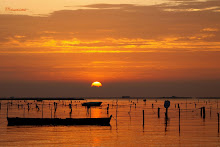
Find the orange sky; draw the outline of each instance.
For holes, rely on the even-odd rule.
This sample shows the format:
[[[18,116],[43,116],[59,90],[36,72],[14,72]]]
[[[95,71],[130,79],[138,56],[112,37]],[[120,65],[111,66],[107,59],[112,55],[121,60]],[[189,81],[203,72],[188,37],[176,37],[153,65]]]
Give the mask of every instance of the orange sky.
[[[69,1],[61,4],[57,1],[50,5],[45,5],[43,1],[35,5],[34,2],[24,3],[23,0],[17,4],[11,1],[6,2],[1,5],[0,10],[0,80],[3,83],[18,82],[29,82],[33,84],[40,81],[51,83],[55,82],[68,83],[86,83],[90,88],[91,82],[98,80],[104,83],[125,83],[152,82],[200,81],[204,80],[209,81],[218,81],[220,78],[220,21],[219,17],[220,13],[220,5],[219,0],[200,1],[196,0],[184,1],[177,0],[171,1],[159,1],[154,3],[149,1],[117,1],[107,2],[99,0],[92,2],[88,1],[80,2]],[[12,11],[12,9],[29,9],[26,11]],[[78,95],[83,95],[83,93],[78,93]]]

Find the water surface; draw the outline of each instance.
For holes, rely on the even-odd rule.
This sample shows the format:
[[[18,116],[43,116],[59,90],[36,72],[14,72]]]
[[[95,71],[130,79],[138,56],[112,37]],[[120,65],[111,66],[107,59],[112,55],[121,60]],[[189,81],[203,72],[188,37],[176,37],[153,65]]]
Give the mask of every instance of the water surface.
[[[165,119],[164,99],[149,99],[145,102],[141,99],[88,99],[87,101],[103,101],[101,107],[97,107],[91,108],[91,111],[82,106],[81,103],[86,101],[72,101],[68,100],[64,101],[45,101],[41,102],[33,101],[1,101],[0,120],[0,145],[3,146],[73,146],[165,146],[219,146],[218,120],[217,116],[218,110],[218,99],[170,99],[171,105],[168,111],[168,120],[166,126]],[[7,126],[7,104],[8,102],[8,117],[42,117],[42,103],[43,105],[43,117],[49,117],[66,118],[70,117],[74,118],[93,117],[108,117],[112,114],[111,126]],[[206,113],[205,118],[201,117],[201,107],[205,107]],[[181,111],[180,126],[180,133],[179,130],[179,114],[178,103]],[[54,102],[59,103],[55,114],[54,112]],[[70,114],[69,104],[72,104],[72,114]],[[143,110],[144,110],[145,123],[143,127]],[[160,107],[160,116],[158,119],[158,107]],[[109,112],[107,115],[107,107],[109,103]],[[37,103],[39,110],[35,107]],[[29,112],[28,109],[28,102],[29,104]]]

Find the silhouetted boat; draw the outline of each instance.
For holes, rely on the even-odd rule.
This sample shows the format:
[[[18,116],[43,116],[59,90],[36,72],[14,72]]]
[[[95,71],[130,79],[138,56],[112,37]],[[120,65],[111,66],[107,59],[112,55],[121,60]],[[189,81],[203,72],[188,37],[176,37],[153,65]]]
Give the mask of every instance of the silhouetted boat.
[[[29,118],[11,117],[7,117],[8,122],[8,126],[12,126],[27,125],[96,125],[109,126],[112,115],[110,117],[106,118],[67,118],[63,119],[59,118]]]
[[[81,104],[83,105],[81,106],[88,106],[86,107],[95,106],[99,106],[103,103],[101,102],[86,102]]]

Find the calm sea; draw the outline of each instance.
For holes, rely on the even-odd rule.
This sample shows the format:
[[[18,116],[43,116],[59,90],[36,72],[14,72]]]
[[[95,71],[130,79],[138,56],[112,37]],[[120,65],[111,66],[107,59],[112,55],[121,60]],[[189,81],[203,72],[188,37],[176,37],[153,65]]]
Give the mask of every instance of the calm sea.
[[[90,99],[86,102],[93,101],[99,101],[103,102],[101,107],[95,107],[88,111],[85,107],[81,106],[81,103],[86,101],[72,101],[68,100],[64,101],[45,101],[41,102],[33,101],[1,101],[0,118],[0,146],[122,146],[203,146],[220,146],[220,139],[218,131],[218,119],[217,114],[219,111],[217,99],[170,99],[171,104],[168,110],[168,119],[166,124],[165,117],[164,99],[147,99],[145,103],[142,99]],[[49,118],[53,117],[60,118],[66,118],[70,117],[74,118],[93,117],[108,117],[113,114],[113,117],[110,122],[111,126],[7,126],[7,104],[8,102],[8,117],[42,117],[42,103],[43,105],[43,118]],[[201,107],[205,107],[205,118],[201,117]],[[56,113],[54,113],[54,102],[58,102]],[[70,112],[69,104],[72,103],[72,115]],[[180,127],[179,124],[179,114],[178,103],[180,108]],[[160,109],[160,117],[158,117],[158,106]],[[109,103],[109,112],[107,115],[107,107]],[[143,109],[144,111],[144,127],[143,124]],[[28,102],[29,104],[29,112],[28,109]],[[39,108],[36,108],[36,103]]]

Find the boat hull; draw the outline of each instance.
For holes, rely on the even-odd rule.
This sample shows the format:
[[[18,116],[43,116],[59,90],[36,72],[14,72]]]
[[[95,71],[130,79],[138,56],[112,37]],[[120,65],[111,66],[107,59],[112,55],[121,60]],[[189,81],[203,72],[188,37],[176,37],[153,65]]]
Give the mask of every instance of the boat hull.
[[[81,106],[87,106],[88,107],[95,106],[99,106],[103,103],[101,102],[86,102],[81,104],[83,105]]]
[[[58,118],[27,118],[13,117],[9,117],[7,118],[8,122],[8,126],[12,126],[27,125],[97,125],[108,126],[110,125],[110,121],[112,116],[108,117],[110,118],[68,118],[64,119]]]

